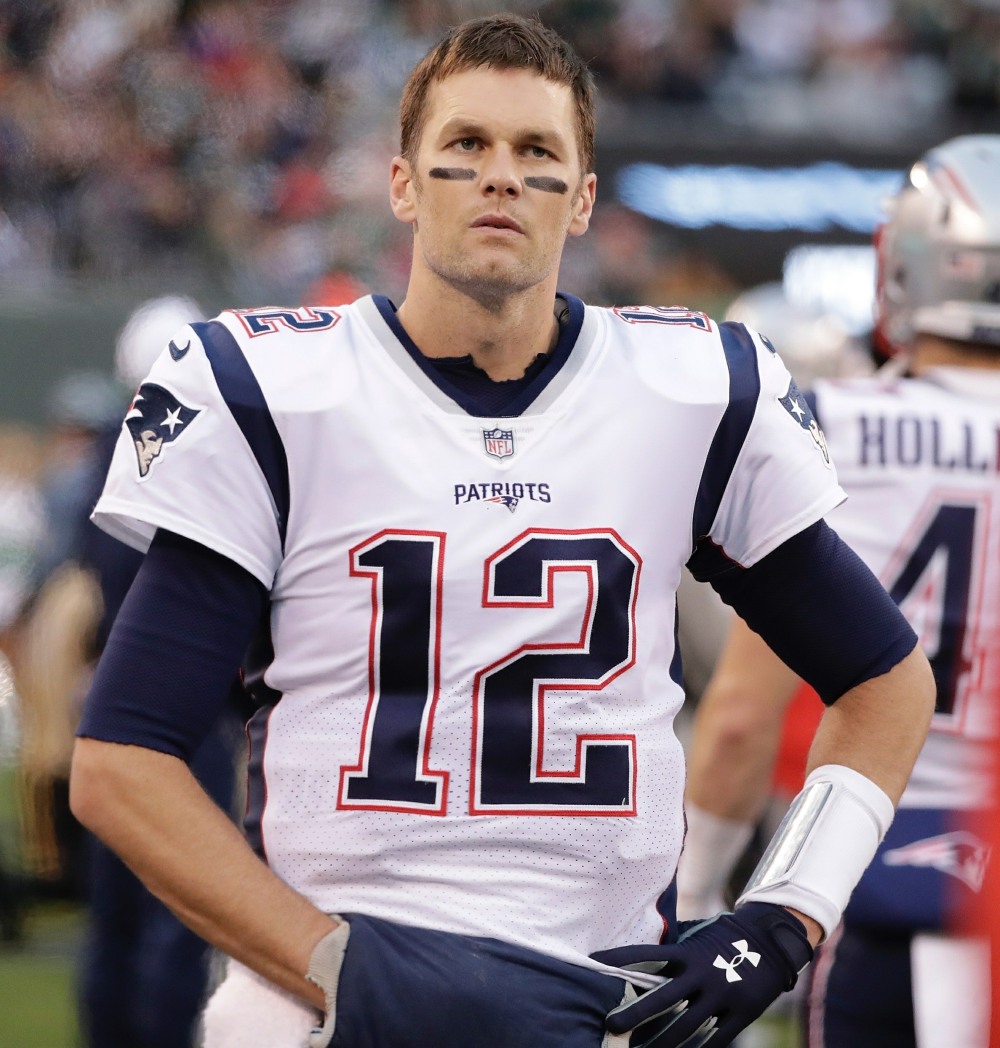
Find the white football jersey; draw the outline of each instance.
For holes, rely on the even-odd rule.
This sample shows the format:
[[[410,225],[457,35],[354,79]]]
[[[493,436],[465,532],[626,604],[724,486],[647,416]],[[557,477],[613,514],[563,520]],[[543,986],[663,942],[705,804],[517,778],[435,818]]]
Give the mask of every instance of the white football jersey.
[[[1000,658],[995,639],[1000,633],[1000,380],[995,373],[952,368],[937,370],[920,379],[820,380],[816,387],[817,412],[850,499],[827,519],[868,564],[908,618],[932,664],[938,687],[937,707],[929,735],[901,802],[901,807],[972,808],[984,805],[989,796],[988,753],[983,743],[995,732],[995,698],[1000,692]]]
[[[501,938],[584,965],[593,950],[661,936],[657,901],[673,878],[683,835],[684,756],[671,724],[683,698],[675,638],[675,594],[682,567],[703,535],[730,559],[748,567],[844,498],[818,430],[782,362],[757,335],[680,308],[598,309],[569,299],[573,351],[529,407],[516,417],[477,417],[466,412],[411,350],[386,299],[367,297],[348,307],[241,310],[183,329],[157,361],[129,413],[95,520],[112,533],[143,549],[158,527],[182,534],[233,559],[270,588],[273,659],[264,678],[281,700],[254,719],[248,833],[280,876],[327,912],[361,912],[400,922]]]

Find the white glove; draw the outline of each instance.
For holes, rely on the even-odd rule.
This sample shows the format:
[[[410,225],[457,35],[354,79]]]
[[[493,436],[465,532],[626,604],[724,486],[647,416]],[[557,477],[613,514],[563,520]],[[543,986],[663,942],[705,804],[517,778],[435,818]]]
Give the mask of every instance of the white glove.
[[[316,1023],[316,1008],[268,981],[235,960],[229,959],[226,976],[209,998],[202,1015],[202,1038],[198,1043],[205,1048],[244,1048],[248,1045],[265,1045],[269,1048],[304,1048]]]
[[[335,1032],[337,991],[339,976],[350,933],[349,924],[341,917],[334,915],[341,923],[317,943],[311,956],[306,978],[323,990],[326,1004],[324,1021],[321,1027],[311,1030],[308,1043],[309,1048],[327,1048]]]

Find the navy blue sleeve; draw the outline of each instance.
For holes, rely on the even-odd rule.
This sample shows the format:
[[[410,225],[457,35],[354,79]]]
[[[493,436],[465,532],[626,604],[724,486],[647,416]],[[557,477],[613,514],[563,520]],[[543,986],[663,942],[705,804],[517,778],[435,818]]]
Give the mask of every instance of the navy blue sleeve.
[[[233,561],[188,539],[160,530],[156,535],[115,620],[86,699],[77,735],[108,741],[140,745],[189,760],[230,700],[245,652],[258,633],[267,607],[267,593],[259,581]]]
[[[699,561],[703,570],[710,563],[717,569],[705,571],[703,577],[788,666],[812,686],[828,705],[854,686],[887,672],[913,650],[917,642],[916,634],[871,570],[825,521],[820,520],[780,546],[747,570],[706,552]],[[691,564],[696,577],[701,577],[695,569],[697,553]]]

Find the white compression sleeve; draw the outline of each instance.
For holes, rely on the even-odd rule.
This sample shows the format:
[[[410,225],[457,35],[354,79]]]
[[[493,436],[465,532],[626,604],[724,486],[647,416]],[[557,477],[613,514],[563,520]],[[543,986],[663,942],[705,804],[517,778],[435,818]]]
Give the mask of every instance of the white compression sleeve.
[[[679,919],[688,920],[712,916],[726,907],[724,892],[732,872],[753,836],[753,823],[723,818],[696,805],[688,803],[685,808],[687,827],[683,849],[677,872],[678,905],[677,910]]]
[[[874,782],[854,770],[842,765],[824,765],[811,772],[792,804],[737,903],[764,901],[795,908],[820,923],[826,937],[836,928],[853,889],[873,857],[894,816],[893,802]]]

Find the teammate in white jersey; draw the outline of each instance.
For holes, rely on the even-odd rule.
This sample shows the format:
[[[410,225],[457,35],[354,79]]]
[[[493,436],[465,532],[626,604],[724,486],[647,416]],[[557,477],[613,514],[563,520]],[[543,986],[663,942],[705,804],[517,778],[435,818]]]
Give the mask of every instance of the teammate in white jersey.
[[[927,729],[933,682],[913,632],[871,574],[822,520],[843,496],[819,432],[775,351],[754,333],[679,307],[592,308],[556,288],[563,240],[586,232],[595,197],[591,74],[559,37],[533,20],[498,15],[460,25],[415,68],[402,97],[402,152],[390,164],[390,206],[413,230],[413,266],[404,303],[369,296],[348,307],[235,310],[177,333],[135,395],[95,520],[148,553],[96,675],[80,728],[73,770],[73,807],[180,916],[234,959],[205,1016],[206,1045],[591,1048],[658,1036],[657,1045],[725,1044],[797,978],[884,833]],[[738,910],[694,930],[677,926],[672,880],[683,838],[684,755],[671,726],[683,694],[675,640],[675,591],[685,562],[763,629],[833,704],[816,775],[838,833],[851,833],[847,853],[818,820],[805,827],[807,861],[758,886]],[[251,746],[246,839],[201,794],[185,764],[239,661],[262,707],[249,726]]]
[[[814,964],[810,999],[809,1048],[954,1048],[986,1048],[990,982],[985,941],[962,930],[982,888],[990,850],[976,825],[992,797],[988,741],[995,737],[1000,671],[1000,398],[1000,135],[955,138],[931,151],[912,168],[879,235],[878,333],[898,355],[871,379],[818,380],[814,405],[849,498],[828,520],[875,572],[917,630],[934,670],[937,699],[932,726],[888,834],[851,898],[842,923]],[[727,871],[715,838],[728,842],[747,834],[766,794],[783,712],[801,682],[745,624],[737,623],[694,721],[688,792],[689,837],[681,864],[682,897],[690,896],[688,917],[711,910]]]

